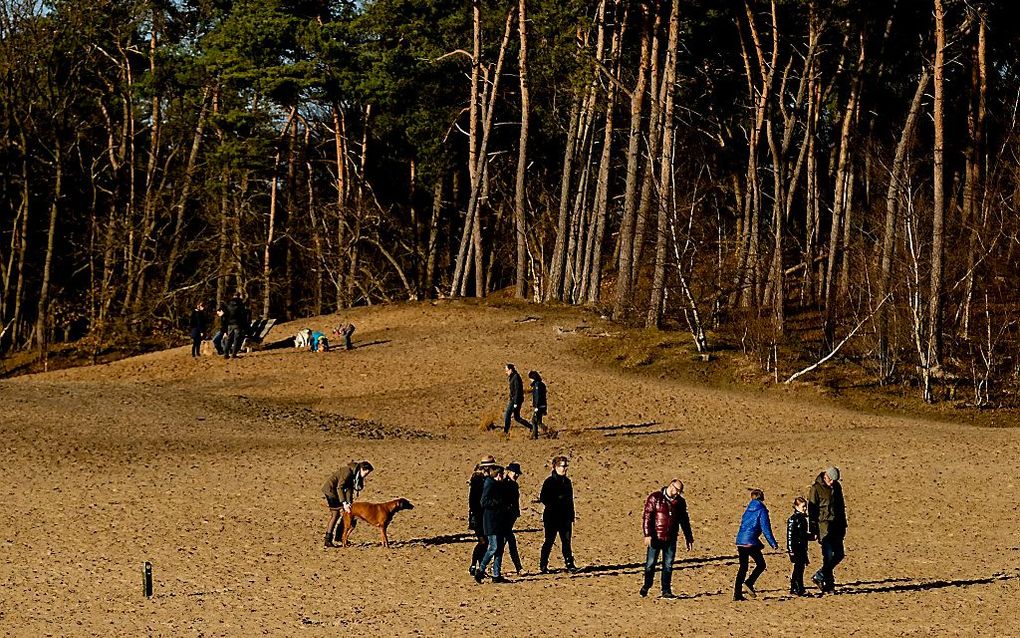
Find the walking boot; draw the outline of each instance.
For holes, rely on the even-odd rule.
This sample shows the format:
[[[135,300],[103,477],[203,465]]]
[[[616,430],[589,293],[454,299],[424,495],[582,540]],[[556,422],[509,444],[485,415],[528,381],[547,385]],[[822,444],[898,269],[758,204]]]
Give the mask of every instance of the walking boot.
[[[324,541],[324,547],[329,548],[333,548],[338,546],[334,544],[332,534],[326,533]]]

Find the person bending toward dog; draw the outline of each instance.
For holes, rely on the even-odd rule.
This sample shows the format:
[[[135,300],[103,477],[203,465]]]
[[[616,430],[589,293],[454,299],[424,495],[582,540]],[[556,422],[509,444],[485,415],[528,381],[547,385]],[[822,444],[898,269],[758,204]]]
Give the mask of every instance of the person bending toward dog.
[[[758,578],[767,568],[762,552],[763,546],[759,538],[763,532],[773,550],[778,549],[778,545],[774,537],[767,508],[764,503],[764,492],[759,489],[752,489],[750,493],[750,501],[742,517],[736,540],[736,545],[738,552],[739,565],[734,587],[734,601],[744,601],[744,592],[753,597],[758,596],[754,586]],[[745,578],[749,564],[749,559],[753,559],[756,565],[749,577]]]
[[[509,518],[509,508],[506,498],[506,491],[502,484],[504,480],[503,467],[496,465],[485,468],[486,475],[480,500],[483,512],[483,529],[487,539],[487,548],[482,560],[474,574],[475,581],[480,584],[486,575],[486,567],[492,562],[492,583],[509,583],[502,575],[501,568]]]
[[[333,335],[343,339],[344,345],[346,350],[353,350],[352,340],[352,336],[355,331],[355,327],[353,323],[349,322],[344,322],[333,328],[332,333]]]
[[[475,534],[477,541],[472,553],[472,561],[468,572],[474,577],[488,546],[487,537],[484,530],[483,520],[484,510],[481,504],[481,497],[487,473],[487,469],[496,465],[494,457],[486,454],[475,467],[469,481],[469,493],[468,502],[469,506],[468,521],[468,527]]]
[[[544,573],[548,572],[548,560],[557,535],[559,535],[563,557],[567,571],[576,571],[571,544],[572,527],[575,517],[572,483],[566,475],[569,463],[566,456],[557,456],[552,459],[553,471],[543,484],[539,500],[545,507],[543,514],[543,522],[545,539],[541,549],[540,560],[540,571]]]
[[[643,509],[642,528],[646,550],[646,558],[644,570],[644,581],[639,593],[643,598],[647,595],[653,583],[656,564],[661,553],[662,557],[661,592],[662,598],[675,598],[670,585],[679,531],[683,530],[687,551],[693,550],[693,537],[685,500],[682,496],[684,485],[681,480],[673,478],[667,486],[648,495]]]
[[[505,371],[508,378],[509,388],[509,400],[504,415],[504,436],[509,436],[511,425],[511,418],[521,425],[533,431],[533,425],[521,417],[520,411],[524,401],[524,397],[523,382],[513,363],[505,363]]]
[[[347,466],[333,473],[326,481],[322,489],[326,504],[332,513],[325,537],[324,547],[336,547],[334,539],[338,541],[342,539],[343,528],[335,529],[344,512],[350,512],[351,505],[364,486],[365,480],[374,468],[368,460],[357,462],[352,462]]]

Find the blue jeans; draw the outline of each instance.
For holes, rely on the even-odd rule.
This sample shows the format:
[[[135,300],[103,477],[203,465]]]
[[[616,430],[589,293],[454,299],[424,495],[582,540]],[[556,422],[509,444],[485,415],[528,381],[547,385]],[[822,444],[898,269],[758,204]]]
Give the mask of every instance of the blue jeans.
[[[216,350],[217,354],[221,355],[224,354],[223,347],[223,340],[227,333],[223,330],[218,330],[212,339],[213,344]]]
[[[487,539],[488,546],[478,569],[483,573],[491,560],[492,563],[492,576],[498,579],[501,575],[501,565],[505,542],[505,536],[497,534],[488,534]]]
[[[816,574],[822,581],[826,589],[832,589],[835,584],[833,570],[845,557],[844,544],[844,538],[840,535],[829,534],[822,539],[821,546],[823,561],[822,566]]]
[[[676,539],[669,541],[663,541],[653,538],[650,545],[647,549],[644,573],[644,590],[650,589],[653,583],[656,564],[661,552],[662,558],[662,571],[661,582],[663,594],[671,593],[671,578],[677,543]]]

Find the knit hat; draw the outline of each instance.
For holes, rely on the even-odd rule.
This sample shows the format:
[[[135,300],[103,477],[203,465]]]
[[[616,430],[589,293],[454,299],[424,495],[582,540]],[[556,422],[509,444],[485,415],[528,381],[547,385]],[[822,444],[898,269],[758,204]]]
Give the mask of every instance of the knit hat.
[[[840,471],[838,467],[833,466],[826,469],[825,473],[830,480],[834,482],[840,480]]]

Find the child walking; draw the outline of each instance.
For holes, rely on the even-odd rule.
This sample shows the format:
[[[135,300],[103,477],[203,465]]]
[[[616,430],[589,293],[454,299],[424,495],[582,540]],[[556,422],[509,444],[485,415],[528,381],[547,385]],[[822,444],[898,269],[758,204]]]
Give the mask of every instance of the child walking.
[[[807,564],[809,564],[808,551],[809,534],[808,529],[807,502],[805,498],[799,496],[794,499],[793,504],[794,511],[787,521],[787,550],[790,560],[793,565],[790,584],[790,594],[797,596],[806,596],[803,580],[803,575]]]

